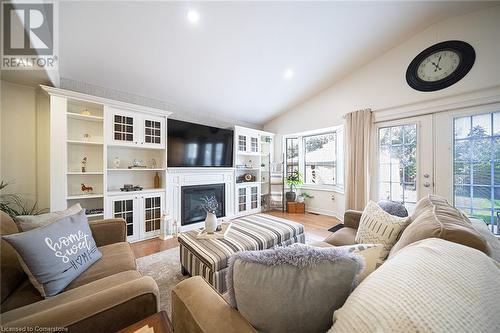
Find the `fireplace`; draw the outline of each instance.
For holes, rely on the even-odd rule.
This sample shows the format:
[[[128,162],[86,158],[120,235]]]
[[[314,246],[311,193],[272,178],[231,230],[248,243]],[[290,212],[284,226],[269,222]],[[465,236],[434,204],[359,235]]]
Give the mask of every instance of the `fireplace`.
[[[204,221],[206,216],[206,213],[201,206],[203,202],[201,198],[214,196],[220,204],[216,212],[217,217],[225,217],[225,184],[210,184],[208,185],[181,186],[181,226],[184,226]]]

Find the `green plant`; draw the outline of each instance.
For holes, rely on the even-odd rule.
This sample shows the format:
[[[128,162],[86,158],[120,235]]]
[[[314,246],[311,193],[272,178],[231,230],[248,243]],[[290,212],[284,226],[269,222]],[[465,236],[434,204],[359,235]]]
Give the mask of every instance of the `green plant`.
[[[302,192],[299,196],[299,197],[303,197],[305,199],[310,199],[315,197],[305,192]]]
[[[31,204],[26,201],[18,194],[5,194],[1,193],[0,196],[0,210],[6,213],[13,218],[17,216],[24,215],[38,215],[43,213],[47,211],[46,209],[39,209],[37,203],[37,202]],[[2,180],[0,183],[0,192],[10,184]]]
[[[293,193],[299,186],[303,185],[302,175],[301,173],[297,171],[293,171],[291,174],[287,175],[286,179],[286,183],[290,188],[290,189]]]

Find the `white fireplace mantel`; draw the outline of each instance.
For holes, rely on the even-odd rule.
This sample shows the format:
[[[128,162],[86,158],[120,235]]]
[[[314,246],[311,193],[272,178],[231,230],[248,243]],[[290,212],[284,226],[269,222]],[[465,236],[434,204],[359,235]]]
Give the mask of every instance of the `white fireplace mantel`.
[[[189,226],[181,226],[181,188],[185,186],[219,184],[225,184],[225,205],[226,217],[229,218],[234,215],[234,168],[218,168],[214,167],[200,168],[167,168],[168,179],[167,188],[167,209],[174,220],[176,220],[181,232],[197,228],[200,228],[204,226],[203,222],[187,225]]]

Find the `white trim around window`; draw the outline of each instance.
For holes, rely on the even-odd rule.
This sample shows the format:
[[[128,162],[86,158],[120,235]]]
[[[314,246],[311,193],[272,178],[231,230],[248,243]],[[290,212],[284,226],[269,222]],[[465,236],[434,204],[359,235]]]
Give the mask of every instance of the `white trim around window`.
[[[282,144],[283,152],[285,152],[285,168],[287,168],[287,147],[286,145],[287,139],[298,139],[298,170],[305,178],[305,161],[304,138],[314,136],[325,134],[335,134],[335,158],[334,162],[335,168],[335,184],[321,184],[305,183],[300,189],[308,190],[330,191],[344,194],[344,135],[343,126],[334,126],[336,127],[331,127],[308,131],[284,135],[282,138]]]

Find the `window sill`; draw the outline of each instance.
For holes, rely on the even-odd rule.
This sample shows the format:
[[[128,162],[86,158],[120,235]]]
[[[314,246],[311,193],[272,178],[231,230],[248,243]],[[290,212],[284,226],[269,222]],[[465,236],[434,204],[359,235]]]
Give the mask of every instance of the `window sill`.
[[[300,190],[311,190],[318,191],[333,192],[341,194],[344,194],[344,189],[343,187],[324,185],[302,185],[300,188]]]

